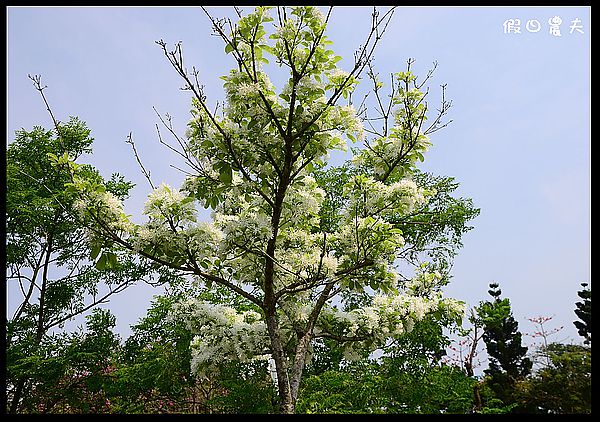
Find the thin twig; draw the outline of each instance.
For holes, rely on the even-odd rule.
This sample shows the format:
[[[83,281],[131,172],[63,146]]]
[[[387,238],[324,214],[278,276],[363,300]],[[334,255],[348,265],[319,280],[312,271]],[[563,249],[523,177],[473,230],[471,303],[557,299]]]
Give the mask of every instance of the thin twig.
[[[33,75],[28,74],[28,78],[33,81],[33,83],[36,89],[40,94],[46,106],[48,112],[50,116],[57,131],[58,137],[60,143],[64,150],[64,146],[61,134],[59,123],[56,119],[44,94],[43,90],[47,88],[47,86],[42,86],[41,79],[41,75]]]
[[[134,155],[142,172],[146,179],[149,183],[152,189],[156,189],[156,188],[153,182],[152,182],[150,173],[144,166],[137,151],[137,149],[134,142],[132,137],[132,133],[130,132],[125,141],[127,143],[131,145]]]

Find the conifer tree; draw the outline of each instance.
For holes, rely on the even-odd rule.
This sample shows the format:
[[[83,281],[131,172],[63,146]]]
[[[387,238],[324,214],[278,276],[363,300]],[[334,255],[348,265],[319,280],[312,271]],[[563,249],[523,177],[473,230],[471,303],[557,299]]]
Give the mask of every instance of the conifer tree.
[[[580,321],[574,321],[573,323],[578,330],[579,335],[585,338],[584,343],[591,345],[591,287],[588,287],[588,283],[581,283],[582,289],[577,294],[582,300],[581,302],[577,302],[576,307],[575,314],[579,317]]]
[[[518,380],[523,379],[531,373],[532,361],[526,356],[528,349],[522,345],[522,336],[518,329],[518,322],[513,318],[509,298],[501,299],[501,290],[497,283],[491,283],[488,292],[494,300],[482,302],[477,309],[480,318],[484,326],[483,338],[486,345],[489,361],[489,368],[484,371],[488,378],[488,385],[505,404],[509,404],[513,401],[512,396],[513,387]]]

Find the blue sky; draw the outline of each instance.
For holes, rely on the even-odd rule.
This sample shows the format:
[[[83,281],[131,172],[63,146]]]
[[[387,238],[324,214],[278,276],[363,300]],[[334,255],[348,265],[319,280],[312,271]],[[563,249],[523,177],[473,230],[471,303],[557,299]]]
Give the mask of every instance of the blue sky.
[[[434,144],[421,168],[439,175],[454,176],[460,185],[457,195],[472,198],[481,213],[464,239],[464,246],[455,261],[447,294],[466,301],[471,306],[488,299],[488,283],[498,281],[524,333],[534,328],[525,318],[542,315],[554,317],[548,328],[565,325],[555,340],[581,342],[572,323],[580,282],[591,283],[591,61],[591,7],[428,7],[399,7],[375,54],[375,66],[382,76],[405,69],[406,59],[415,58],[414,71],[423,77],[434,61],[439,64],[431,83],[433,97],[439,94],[438,85],[447,84],[447,98],[454,102],[448,116],[454,122],[431,137]],[[51,128],[51,119],[27,74],[40,74],[48,88],[45,92],[56,117],[63,121],[73,114],[86,121],[95,139],[93,155],[84,158],[107,177],[116,171],[138,184],[125,208],[138,218],[149,189],[124,138],[131,132],[141,156],[155,183],[165,182],[177,186],[183,175],[168,165],[177,163],[177,157],[159,144],[155,125],[160,122],[153,109],[172,115],[175,127],[181,135],[189,118],[190,96],[154,41],[164,39],[169,45],[182,40],[186,64],[198,68],[210,103],[222,99],[220,76],[229,71],[233,61],[224,55],[223,44],[211,31],[208,19],[198,7],[8,7],[7,20],[7,139],[14,139],[14,130],[40,125]],[[349,71],[353,53],[368,32],[370,7],[339,7],[334,9],[327,33],[337,54],[345,58],[338,64]],[[141,284],[126,291],[108,305],[118,317],[118,331],[127,336],[129,326],[144,314],[152,297],[160,291]],[[504,33],[503,24],[508,19],[520,19],[520,33]],[[561,37],[550,34],[549,18],[561,17]],[[232,16],[230,9],[212,6],[209,10],[216,16]],[[539,21],[540,32],[528,32],[527,21]],[[576,19],[583,33],[570,28]]]

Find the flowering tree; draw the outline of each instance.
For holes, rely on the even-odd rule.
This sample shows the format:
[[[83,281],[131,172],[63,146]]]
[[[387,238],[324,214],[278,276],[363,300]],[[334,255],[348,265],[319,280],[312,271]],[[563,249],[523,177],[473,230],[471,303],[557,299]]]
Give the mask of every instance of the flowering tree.
[[[237,9],[239,20],[235,23],[207,15],[225,44],[225,52],[234,58],[237,66],[223,77],[226,100],[216,111],[208,105],[196,70],[184,67],[180,43],[171,51],[163,40],[157,42],[192,94],[192,113],[185,139],[178,137],[179,152],[191,169],[180,189],[162,183],[149,195],[144,210],[147,220],[143,225],[130,222],[117,198],[80,175],[75,164],[71,187],[82,195],[77,207],[91,228],[90,239],[99,257],[112,265],[101,251],[119,245],[161,265],[191,276],[205,289],[220,285],[238,297],[236,304],[208,302],[194,299],[180,303],[174,318],[184,318],[195,335],[192,345],[192,368],[201,375],[217,371],[221,362],[263,359],[273,364],[282,413],[294,412],[303,370],[316,341],[327,338],[341,342],[347,358],[375,350],[404,334],[427,315],[456,319],[462,313],[463,303],[442,296],[440,288],[449,278],[432,263],[418,263],[405,274],[399,270],[399,258],[408,257],[408,250],[426,251],[412,226],[437,227],[438,233],[452,226],[451,216],[435,212],[427,205],[441,197],[423,175],[418,186],[416,165],[431,145],[429,135],[446,125],[441,120],[451,104],[443,98],[436,115],[431,116],[424,84],[412,73],[410,60],[406,71],[392,75],[388,101],[382,93],[383,85],[372,68],[372,54],[392,16],[393,8],[381,15],[374,9],[368,38],[355,54],[354,66],[347,73],[336,66],[341,57],[335,55],[325,33],[331,10],[325,15],[316,7],[271,8],[261,6],[245,16]],[[377,117],[369,116],[364,101],[357,111],[350,100],[364,69],[373,83]],[[362,142],[362,148],[353,149],[353,158],[340,166],[327,166],[330,150],[346,150],[347,141]],[[278,91],[266,71],[269,56],[290,76]],[[212,221],[198,221],[198,206],[211,210]],[[466,205],[460,217],[463,224],[477,213]],[[407,232],[415,243],[407,244]]]
[[[540,315],[541,316],[526,318],[535,325],[535,330],[531,333],[525,333],[526,336],[530,336],[533,341],[529,347],[534,349],[532,355],[532,359],[533,366],[551,366],[551,359],[548,354],[549,338],[562,330],[565,326],[561,326],[549,329],[544,325],[553,319],[553,317],[544,316]],[[536,361],[538,357],[542,361],[540,362]]]

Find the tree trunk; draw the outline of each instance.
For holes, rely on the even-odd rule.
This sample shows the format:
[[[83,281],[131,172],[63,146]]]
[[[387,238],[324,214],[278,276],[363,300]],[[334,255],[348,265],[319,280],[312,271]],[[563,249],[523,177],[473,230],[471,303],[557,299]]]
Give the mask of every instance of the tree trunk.
[[[482,407],[483,407],[481,398],[480,393],[480,386],[479,382],[473,386],[474,402],[474,410],[477,412],[481,411]]]
[[[277,377],[278,395],[280,399],[280,412],[288,414],[293,412],[294,414],[295,402],[292,398],[288,371],[285,354],[281,340],[277,318],[273,308],[272,311],[267,313],[266,320],[268,332],[271,342],[272,355],[275,365]]]
[[[42,271],[42,281],[40,291],[39,308],[34,347],[34,351],[40,344],[45,332],[44,328],[45,308],[45,295],[47,286],[48,274],[51,256],[53,251],[52,246],[54,237],[52,231],[47,238],[45,254],[45,258]],[[19,403],[24,392],[25,386],[28,380],[28,376],[23,376],[22,378],[18,379],[13,396],[10,408],[10,413],[16,413],[18,409]],[[54,223],[57,224],[58,212],[55,216]],[[37,270],[34,274],[37,274]]]
[[[13,414],[17,413],[18,407],[25,385],[26,381],[26,377],[21,377],[17,382],[16,389],[15,387],[15,392],[12,399],[10,408],[9,413]]]

